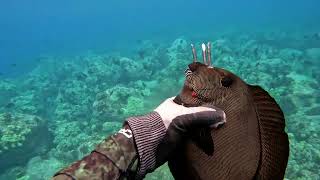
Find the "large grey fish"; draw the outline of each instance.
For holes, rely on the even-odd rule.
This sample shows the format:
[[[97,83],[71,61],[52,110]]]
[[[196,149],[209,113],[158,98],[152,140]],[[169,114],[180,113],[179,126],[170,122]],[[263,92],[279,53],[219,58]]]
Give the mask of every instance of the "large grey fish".
[[[206,52],[211,49],[203,50],[204,63],[197,62],[195,51],[193,47],[194,62],[189,65],[186,71],[186,78],[184,86],[180,94],[176,97],[175,102],[188,106],[197,106],[211,104],[224,110],[227,117],[227,122],[224,126],[217,130],[203,129],[199,130],[195,129],[194,133],[191,135],[192,139],[173,156],[169,162],[169,167],[175,179],[200,179],[205,180],[209,179],[218,180],[235,179],[239,180],[256,179],[272,180],[283,179],[288,161],[289,151],[289,144],[288,137],[285,131],[285,121],[283,113],[276,101],[261,87],[249,85],[234,74],[224,69],[210,66],[210,56],[206,58]]]

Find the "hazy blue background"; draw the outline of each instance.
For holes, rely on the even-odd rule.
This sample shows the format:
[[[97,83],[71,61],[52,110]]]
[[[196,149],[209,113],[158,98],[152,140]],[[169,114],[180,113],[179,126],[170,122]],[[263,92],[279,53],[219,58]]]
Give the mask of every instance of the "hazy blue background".
[[[138,39],[173,39],[181,35],[204,34],[213,34],[228,28],[236,27],[251,31],[255,29],[274,28],[300,28],[305,26],[312,30],[313,25],[319,23],[320,13],[319,9],[320,5],[320,0],[225,0],[221,1],[205,0],[157,0],[120,0],[57,0],[53,1],[37,0],[15,0],[7,1],[1,0],[0,5],[0,74],[5,75],[16,75],[31,68],[37,57],[48,54],[57,55],[78,54],[89,49],[110,51],[117,50],[127,51]]]

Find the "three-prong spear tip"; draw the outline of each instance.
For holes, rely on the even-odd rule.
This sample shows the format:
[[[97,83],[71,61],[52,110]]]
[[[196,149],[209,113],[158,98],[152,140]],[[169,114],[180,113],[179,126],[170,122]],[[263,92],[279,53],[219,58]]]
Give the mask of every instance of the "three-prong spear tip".
[[[206,53],[206,46],[203,42],[202,45],[202,53],[204,65],[205,63],[207,66]]]
[[[212,60],[211,53],[211,44],[209,41],[207,44],[207,50],[208,62],[208,66],[212,67],[211,66],[211,58]]]
[[[193,44],[191,44],[192,51],[193,57],[193,62],[197,62],[197,57],[196,50]]]
[[[209,41],[207,44],[203,43],[201,45],[202,51],[202,55],[204,64],[212,68],[211,63],[211,44]],[[193,62],[197,62],[197,55],[196,50],[194,44],[191,44],[192,51],[193,57]]]

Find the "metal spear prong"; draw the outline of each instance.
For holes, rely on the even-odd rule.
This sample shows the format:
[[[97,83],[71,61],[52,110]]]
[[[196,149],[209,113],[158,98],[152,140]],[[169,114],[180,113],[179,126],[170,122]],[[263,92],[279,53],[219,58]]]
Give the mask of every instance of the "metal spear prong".
[[[193,44],[191,44],[192,51],[193,57],[193,62],[197,62],[197,57],[196,50]]]
[[[211,44],[209,41],[207,44],[207,49],[208,61],[208,65],[211,66],[211,57],[212,59],[211,54]]]
[[[206,55],[206,46],[203,42],[202,44],[202,55],[204,64],[209,65],[207,64]]]

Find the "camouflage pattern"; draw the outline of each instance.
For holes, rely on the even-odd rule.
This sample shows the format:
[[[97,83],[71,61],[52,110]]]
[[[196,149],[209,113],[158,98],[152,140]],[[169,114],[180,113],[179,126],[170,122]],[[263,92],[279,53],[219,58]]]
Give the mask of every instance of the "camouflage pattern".
[[[52,180],[89,180],[98,180],[129,179],[133,179],[136,173],[138,165],[138,159],[131,131],[128,125],[125,125],[119,132],[107,138],[97,145],[96,149],[92,153],[62,170],[58,172]]]

